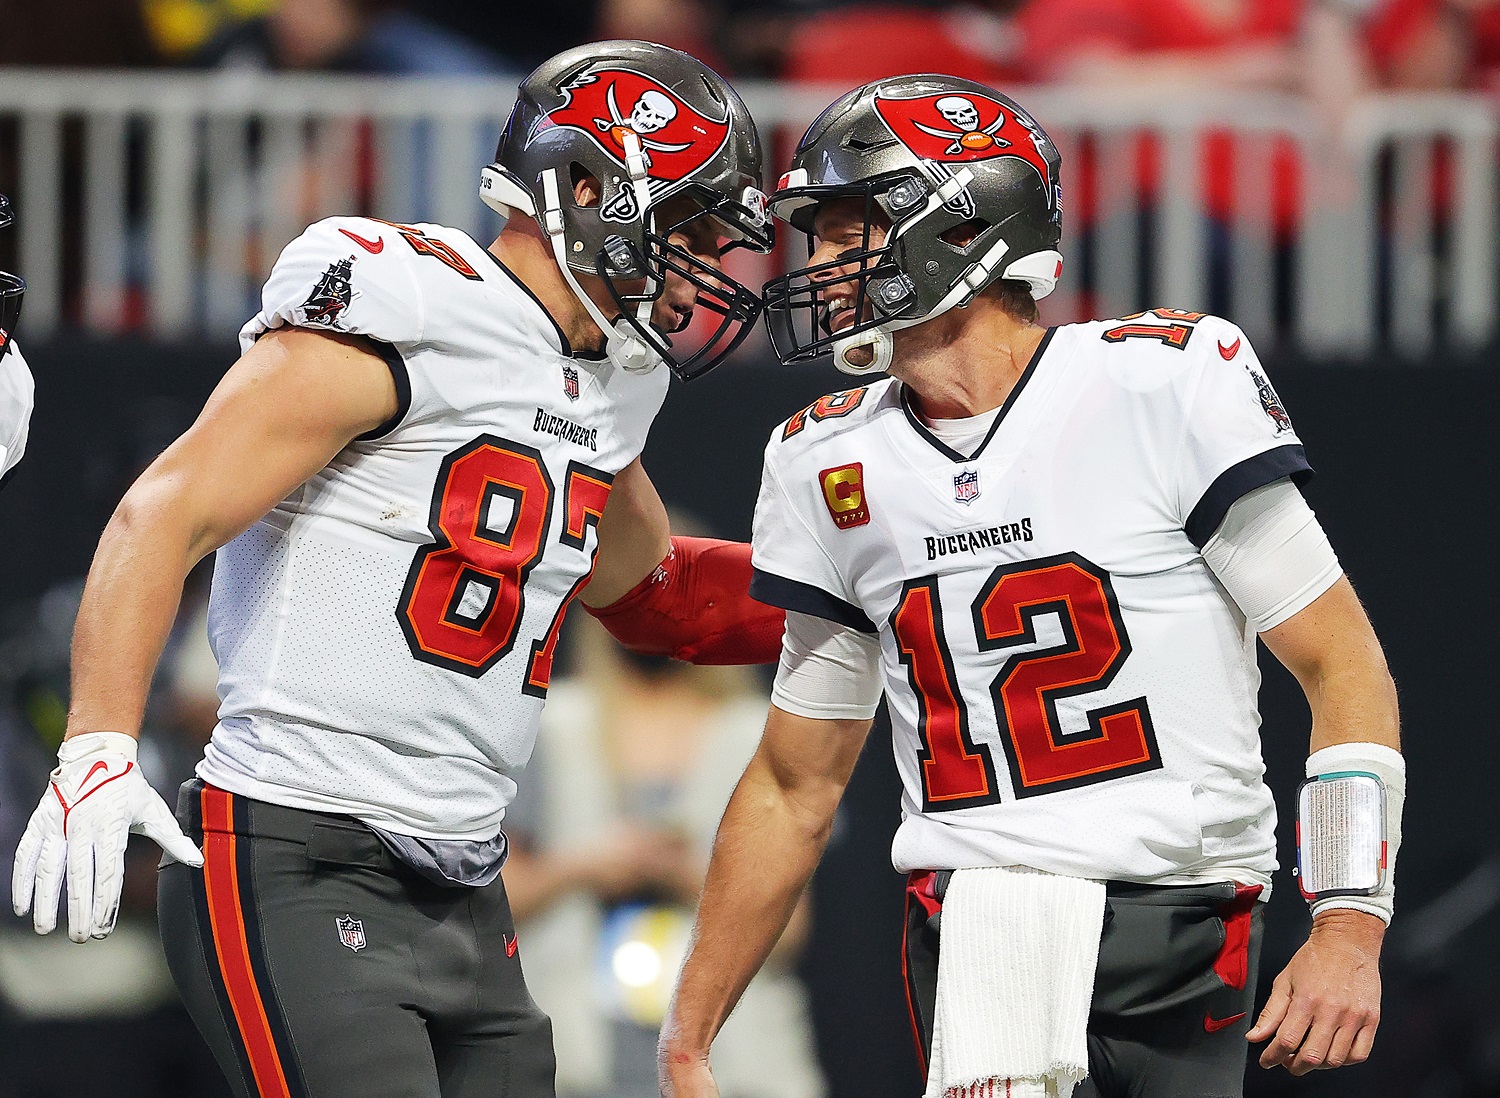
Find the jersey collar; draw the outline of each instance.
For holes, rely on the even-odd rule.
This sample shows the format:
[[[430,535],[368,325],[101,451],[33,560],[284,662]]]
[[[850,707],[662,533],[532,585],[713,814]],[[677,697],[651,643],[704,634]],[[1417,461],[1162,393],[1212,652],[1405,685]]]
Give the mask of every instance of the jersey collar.
[[[1011,409],[1035,372],[1050,344],[1056,331],[1056,327],[1048,327],[1033,356],[1004,403],[985,437],[971,455],[964,455],[953,449],[933,434],[911,407],[907,386],[899,384],[900,405],[907,420],[917,434],[947,458],[955,462],[966,463],[979,458],[995,435]]]
[[[591,359],[598,356],[575,353],[566,334],[550,313],[527,285],[496,256],[488,248],[480,246],[480,250],[494,263],[535,306],[552,330],[555,336],[559,350],[564,356]]]

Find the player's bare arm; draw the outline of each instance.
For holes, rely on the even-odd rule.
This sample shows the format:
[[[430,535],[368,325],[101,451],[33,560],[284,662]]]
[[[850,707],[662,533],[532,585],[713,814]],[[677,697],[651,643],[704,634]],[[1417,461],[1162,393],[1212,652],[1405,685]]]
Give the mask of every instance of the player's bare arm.
[[[170,631],[187,573],[204,557],[253,524],[306,479],[328,464],[353,438],[386,422],[398,408],[395,386],[386,363],[357,337],[287,328],[265,334],[226,374],[192,427],[150,465],[129,490],[104,531],[88,577],[74,635],[71,707],[67,735],[110,729],[134,735],[139,728],[152,673]]]
[[[1309,939],[1275,981],[1270,998],[1248,1038],[1252,1041],[1271,1040],[1259,1058],[1263,1067],[1282,1065],[1294,1074],[1365,1061],[1370,1052],[1380,1017],[1379,955],[1386,925],[1381,918],[1363,911],[1336,908],[1316,914]],[[1399,724],[1396,691],[1378,640],[1347,578],[1341,578],[1325,593],[1287,621],[1261,635],[1269,650],[1297,677],[1312,710],[1312,751],[1338,744],[1372,743],[1399,750]]]
[[[872,725],[869,720],[820,720],[795,715],[772,705],[760,747],[737,786],[719,828],[696,921],[692,946],[681,973],[671,1010],[663,1026],[659,1051],[662,1094],[668,1098],[708,1098],[718,1093],[708,1067],[708,1051],[717,1032],[787,926],[828,839],[835,811]]]

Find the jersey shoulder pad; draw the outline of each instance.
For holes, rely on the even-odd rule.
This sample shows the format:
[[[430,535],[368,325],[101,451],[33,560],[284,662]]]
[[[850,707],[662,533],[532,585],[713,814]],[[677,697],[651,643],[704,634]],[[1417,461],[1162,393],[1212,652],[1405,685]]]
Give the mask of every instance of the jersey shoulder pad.
[[[803,446],[811,445],[833,431],[849,428],[866,421],[894,381],[886,380],[868,386],[827,394],[795,413],[780,425],[772,434],[772,444],[788,442],[795,439]]]
[[[264,286],[261,311],[242,332],[242,344],[267,330],[287,325],[358,334],[395,345],[420,342],[426,323],[425,295],[412,263],[411,248],[395,247],[396,226],[363,217],[333,217],[314,223],[284,249]]]

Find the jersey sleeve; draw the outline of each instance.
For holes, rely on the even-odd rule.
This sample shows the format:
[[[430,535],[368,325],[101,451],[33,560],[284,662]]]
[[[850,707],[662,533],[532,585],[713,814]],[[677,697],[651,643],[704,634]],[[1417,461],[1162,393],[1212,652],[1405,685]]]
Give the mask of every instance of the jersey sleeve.
[[[1244,333],[1237,326],[1218,318],[1208,318],[1200,327],[1193,349],[1197,358],[1183,402],[1180,441],[1174,466],[1179,514],[1190,540],[1200,548],[1213,535],[1230,507],[1246,493],[1288,476],[1300,487],[1313,472],[1287,412]]]
[[[820,617],[870,634],[877,628],[855,600],[833,558],[815,534],[809,517],[818,503],[813,494],[814,482],[788,474],[788,463],[783,463],[779,427],[767,449],[760,492],[755,509],[752,542],[753,573],[749,593],[757,600],[790,611]]]
[[[426,318],[426,301],[412,265],[410,249],[392,246],[395,231],[384,223],[363,218],[339,217],[316,222],[284,248],[262,290],[262,310],[246,324],[239,337],[244,351],[265,331],[289,325],[355,334],[398,347],[422,341]]]
[[[411,403],[411,385],[405,362],[405,349],[423,340],[427,309],[419,280],[412,269],[409,249],[391,247],[394,231],[382,222],[357,217],[338,217],[316,222],[284,248],[262,290],[262,308],[239,332],[242,354],[267,331],[288,326],[363,336],[387,364],[397,388],[398,408],[395,417],[361,438],[375,438],[388,433],[404,419]]]
[[[32,376],[18,346],[12,343],[7,354],[0,356],[0,485],[20,460],[25,450],[29,432],[29,424],[34,402],[34,384]]]

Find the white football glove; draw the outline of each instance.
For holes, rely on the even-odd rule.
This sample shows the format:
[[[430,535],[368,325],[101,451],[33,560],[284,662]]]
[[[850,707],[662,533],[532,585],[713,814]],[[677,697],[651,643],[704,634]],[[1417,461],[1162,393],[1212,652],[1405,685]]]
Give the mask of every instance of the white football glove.
[[[78,943],[108,935],[116,922],[124,877],[124,856],[130,832],[144,834],[161,846],[170,859],[201,867],[203,854],[182,832],[168,807],[146,781],[136,760],[137,741],[119,732],[93,732],[70,737],[59,748],[59,765],[50,775],[50,784],[28,824],[16,852],[12,882],[13,909],[19,917],[32,910],[34,930],[44,935],[56,928],[61,884],[66,865],[69,899],[69,938]]]

